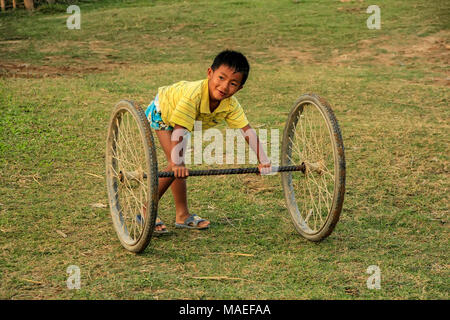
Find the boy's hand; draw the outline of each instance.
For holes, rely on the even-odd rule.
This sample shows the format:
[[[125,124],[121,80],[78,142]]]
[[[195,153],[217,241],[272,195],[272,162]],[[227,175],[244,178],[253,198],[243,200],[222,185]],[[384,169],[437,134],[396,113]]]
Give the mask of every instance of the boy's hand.
[[[259,168],[260,175],[270,175],[275,173],[272,173],[272,166],[270,162],[268,163],[264,163],[266,164],[260,163],[258,166],[258,170]]]
[[[174,173],[175,178],[187,178],[189,175],[189,170],[183,165],[177,165],[173,164],[172,166],[172,170]]]

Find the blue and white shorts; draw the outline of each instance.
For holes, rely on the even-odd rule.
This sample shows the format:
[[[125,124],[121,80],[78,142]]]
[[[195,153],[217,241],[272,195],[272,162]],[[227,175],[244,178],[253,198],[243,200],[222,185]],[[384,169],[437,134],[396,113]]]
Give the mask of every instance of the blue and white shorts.
[[[145,112],[145,114],[152,128],[156,130],[171,130],[175,129],[172,126],[168,125],[162,120],[161,115],[161,111],[159,108],[159,104],[158,95],[156,95],[155,99],[150,103]]]

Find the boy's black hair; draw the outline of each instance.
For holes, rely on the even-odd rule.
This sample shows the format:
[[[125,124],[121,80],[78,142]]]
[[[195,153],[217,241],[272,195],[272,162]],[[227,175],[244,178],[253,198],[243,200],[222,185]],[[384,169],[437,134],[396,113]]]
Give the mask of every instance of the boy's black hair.
[[[243,86],[247,79],[250,69],[250,67],[246,57],[241,53],[236,51],[230,50],[224,50],[216,56],[210,68],[214,71],[222,65],[225,65],[235,70],[235,72],[241,72],[243,75],[241,86]]]

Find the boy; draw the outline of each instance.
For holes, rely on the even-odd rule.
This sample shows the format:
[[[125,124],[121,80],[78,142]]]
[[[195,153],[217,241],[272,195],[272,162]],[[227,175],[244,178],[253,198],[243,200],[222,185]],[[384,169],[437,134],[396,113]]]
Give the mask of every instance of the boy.
[[[146,110],[146,115],[159,140],[169,164],[164,171],[173,171],[175,178],[159,178],[159,198],[161,198],[167,189],[171,186],[176,208],[176,228],[205,229],[209,227],[210,222],[194,214],[190,214],[187,205],[187,194],[185,178],[189,176],[189,171],[185,166],[183,160],[183,148],[178,152],[177,144],[185,142],[185,133],[193,130],[195,121],[202,121],[202,128],[206,129],[214,126],[224,119],[230,128],[239,128],[250,146],[256,154],[259,162],[258,168],[261,174],[267,174],[271,172],[271,164],[255,132],[251,127],[240,104],[233,95],[243,88],[248,76],[250,67],[245,56],[237,51],[225,50],[216,56],[213,63],[207,72],[207,79],[193,82],[182,81],[169,86],[159,88],[158,93]],[[161,220],[157,218],[155,229],[156,234],[168,233],[166,227]]]

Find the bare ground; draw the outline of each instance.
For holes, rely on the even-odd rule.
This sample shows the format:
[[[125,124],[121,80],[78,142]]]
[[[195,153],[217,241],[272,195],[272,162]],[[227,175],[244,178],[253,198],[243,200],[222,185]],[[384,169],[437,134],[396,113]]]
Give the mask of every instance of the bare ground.
[[[391,38],[387,36],[362,40],[356,44],[356,48],[343,51],[337,49],[332,51],[331,55],[324,60],[318,59],[314,49],[300,46],[290,47],[271,46],[264,50],[257,51],[252,54],[256,57],[276,59],[278,63],[323,63],[333,65],[351,65],[366,62],[386,66],[399,66],[413,65],[417,61],[427,64],[435,71],[441,75],[428,80],[433,84],[443,86],[450,86],[450,75],[445,69],[450,63],[450,31],[442,31],[426,37],[416,37],[397,43]],[[43,59],[41,64],[30,64],[15,60],[0,62],[0,77],[36,78],[66,76],[76,77],[91,73],[102,73],[125,67],[127,63],[109,59],[109,55],[117,52],[107,41],[91,41],[84,43],[74,43],[63,40],[57,47],[41,45],[38,52],[50,54]],[[98,57],[97,62],[85,61],[57,53],[62,48],[69,48],[74,45],[78,46],[82,45]],[[28,45],[22,40],[0,41],[0,49],[11,52],[24,49]]]

